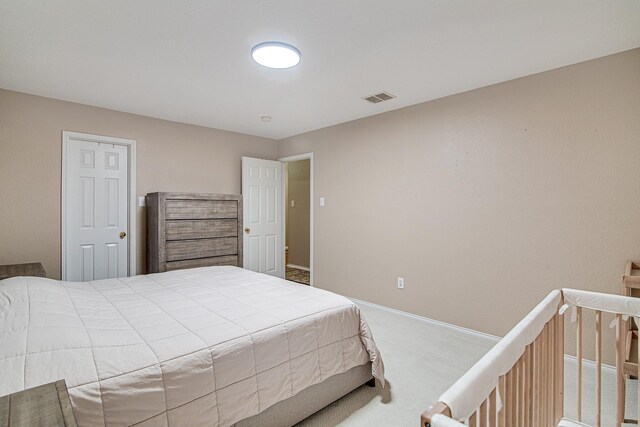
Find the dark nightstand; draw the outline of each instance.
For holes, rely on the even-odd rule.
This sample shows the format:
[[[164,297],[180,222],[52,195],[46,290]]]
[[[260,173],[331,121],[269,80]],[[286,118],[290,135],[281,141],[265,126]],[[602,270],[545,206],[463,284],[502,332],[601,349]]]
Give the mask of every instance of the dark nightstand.
[[[38,262],[38,263],[15,264],[9,265],[0,265],[0,280],[12,277],[21,276],[27,276],[46,277],[46,274],[42,264]]]
[[[64,379],[56,382],[43,385],[8,395],[0,398],[0,426],[5,427],[40,426],[66,426],[77,427]]]

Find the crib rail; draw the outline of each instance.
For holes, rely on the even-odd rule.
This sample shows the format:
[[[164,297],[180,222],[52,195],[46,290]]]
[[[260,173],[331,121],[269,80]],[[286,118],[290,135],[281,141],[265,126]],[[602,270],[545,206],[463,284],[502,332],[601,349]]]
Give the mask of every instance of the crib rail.
[[[583,351],[582,341],[583,329],[583,309],[588,309],[595,312],[595,326],[596,348],[595,360],[596,368],[596,403],[595,426],[600,427],[602,423],[602,313],[605,312],[615,315],[616,352],[615,366],[616,372],[616,410],[615,423],[618,427],[627,422],[637,423],[637,420],[625,420],[625,373],[637,375],[637,369],[633,372],[628,371],[625,361],[626,350],[632,343],[626,341],[626,322],[628,317],[640,318],[640,299],[631,297],[568,289],[563,289],[563,295],[567,304],[576,307],[577,316],[576,337],[577,378],[576,415],[577,421],[582,421],[582,373]],[[640,358],[640,339],[639,344],[635,350]],[[637,400],[640,409],[640,388],[639,386]]]
[[[602,410],[602,312],[615,314],[616,327],[616,425],[620,426],[624,419],[624,388],[625,316],[640,316],[640,299],[569,289],[552,292],[449,389],[440,398],[438,403],[421,415],[421,427],[432,427],[468,426],[475,427],[532,427],[557,426],[564,414],[564,311],[569,306],[574,306],[576,311],[577,395],[576,409],[577,421],[582,421],[583,309],[595,311],[596,362],[596,426],[601,426]],[[640,390],[637,398],[640,406]]]

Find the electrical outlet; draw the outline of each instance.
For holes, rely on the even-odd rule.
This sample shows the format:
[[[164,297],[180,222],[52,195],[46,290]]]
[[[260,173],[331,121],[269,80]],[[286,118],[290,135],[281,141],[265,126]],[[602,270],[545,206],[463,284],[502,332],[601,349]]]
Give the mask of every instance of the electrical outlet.
[[[397,281],[397,285],[398,289],[404,289],[404,278],[400,277],[398,277]]]

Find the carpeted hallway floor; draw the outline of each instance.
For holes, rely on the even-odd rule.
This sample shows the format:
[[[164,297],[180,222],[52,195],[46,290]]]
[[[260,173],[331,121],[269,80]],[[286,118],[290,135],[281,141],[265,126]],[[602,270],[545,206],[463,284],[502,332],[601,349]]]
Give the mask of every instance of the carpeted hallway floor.
[[[295,268],[287,266],[285,273],[285,279],[291,281],[307,285],[310,285],[310,272],[305,270]]]
[[[400,314],[361,304],[361,308],[371,327],[376,341],[381,351],[386,370],[387,386],[384,390],[378,385],[374,388],[363,386],[298,424],[302,427],[353,426],[418,427],[421,413],[441,395],[449,386],[496,343],[491,337],[473,334],[430,323]],[[613,370],[603,371],[603,426],[614,425],[615,407],[615,376]],[[592,365],[584,365],[583,413],[585,422],[593,424],[595,401],[595,370]],[[565,414],[572,417],[575,413],[575,360],[567,360],[565,386]],[[635,418],[637,410],[637,381],[628,381],[626,418]]]

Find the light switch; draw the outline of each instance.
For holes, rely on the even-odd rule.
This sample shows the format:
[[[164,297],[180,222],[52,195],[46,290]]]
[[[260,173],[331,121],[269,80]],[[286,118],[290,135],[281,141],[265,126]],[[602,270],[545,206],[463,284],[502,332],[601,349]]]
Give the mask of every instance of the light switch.
[[[320,197],[320,206],[325,206],[325,199],[324,197]]]
[[[145,207],[146,205],[146,197],[144,196],[139,196],[138,201],[139,207]]]
[[[295,207],[295,201],[293,200],[291,200],[290,206],[293,207]]]

